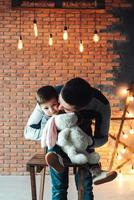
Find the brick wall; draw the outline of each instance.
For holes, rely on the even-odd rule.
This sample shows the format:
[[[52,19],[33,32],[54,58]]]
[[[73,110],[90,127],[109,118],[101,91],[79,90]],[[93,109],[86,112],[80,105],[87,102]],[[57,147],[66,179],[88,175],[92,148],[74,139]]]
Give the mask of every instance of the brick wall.
[[[69,79],[74,77],[79,76],[89,81],[92,85],[102,90],[109,99],[112,107],[112,115],[115,116],[120,114],[119,99],[113,93],[115,86],[114,68],[120,68],[120,55],[114,52],[113,41],[125,41],[126,37],[121,32],[117,31],[112,32],[108,31],[109,27],[113,26],[120,23],[120,19],[110,11],[117,8],[126,9],[131,6],[123,0],[106,0],[106,10],[96,10],[96,19],[97,29],[100,30],[101,41],[95,45],[92,40],[94,30],[94,10],[90,10],[87,12],[81,12],[82,23],[81,26],[82,37],[84,41],[85,47],[83,54],[79,53],[78,47],[79,35],[79,28],[80,22],[79,17],[80,11],[67,11],[66,15],[69,28],[69,41],[65,43],[62,39],[65,18],[64,11],[58,10],[47,10],[39,9],[36,11],[38,23],[39,36],[35,40],[33,33],[33,28],[32,24],[33,18],[33,11],[22,9],[22,34],[24,45],[24,49],[21,51],[17,50],[17,45],[19,34],[19,10],[16,9],[12,10],[10,4],[10,0],[0,1],[0,127],[0,173],[4,175],[11,174],[26,174],[25,163],[35,152],[40,151],[40,144],[32,141],[26,141],[23,136],[23,130],[29,116],[35,105],[35,91],[41,86],[48,84],[54,85],[63,84]],[[102,156],[102,162],[105,169],[108,164],[108,160],[110,152],[106,144],[100,151]],[[51,15],[52,29],[54,44],[51,48],[48,45],[48,39],[50,27],[50,17]]]

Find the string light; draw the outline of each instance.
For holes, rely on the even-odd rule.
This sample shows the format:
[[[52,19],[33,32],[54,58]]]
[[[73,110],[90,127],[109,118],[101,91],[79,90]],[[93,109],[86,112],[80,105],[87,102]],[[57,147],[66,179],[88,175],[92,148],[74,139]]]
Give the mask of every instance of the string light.
[[[34,32],[35,37],[39,36],[38,35],[37,21],[35,15],[35,0],[34,1],[34,18],[33,22]]]
[[[125,146],[121,149],[121,153],[124,154],[126,153],[126,147]]]
[[[134,165],[133,164],[130,171],[133,175],[134,173]]]
[[[125,96],[128,94],[128,89],[124,88],[122,90],[121,88],[121,93],[124,97]]]
[[[118,152],[117,154],[117,160],[121,160],[122,158],[122,157]]]
[[[134,129],[132,127],[129,131],[130,134],[134,134]]]
[[[134,97],[132,96],[128,96],[127,99],[127,103],[133,102],[134,101]]]
[[[19,31],[20,33],[18,43],[18,50],[22,50],[23,48],[23,42],[21,32],[21,7],[20,10],[20,24]]]
[[[127,134],[123,132],[122,131],[123,135],[123,138],[126,139],[128,138],[128,134]]]

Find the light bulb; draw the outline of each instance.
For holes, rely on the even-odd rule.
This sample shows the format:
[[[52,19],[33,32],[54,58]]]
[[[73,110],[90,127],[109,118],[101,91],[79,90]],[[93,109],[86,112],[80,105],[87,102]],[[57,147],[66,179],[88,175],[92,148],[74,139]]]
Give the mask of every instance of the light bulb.
[[[134,174],[134,166],[132,165],[130,172],[133,174]]]
[[[127,100],[128,103],[134,101],[134,97],[133,96],[129,96],[128,95]]]
[[[81,53],[84,51],[84,48],[82,40],[80,40],[79,49]]]
[[[122,158],[122,156],[121,155],[117,153],[117,160],[121,160]]]
[[[134,134],[134,129],[132,127],[129,131],[130,134]]]
[[[124,96],[128,94],[128,89],[124,88],[122,89],[121,90],[121,94]]]
[[[38,35],[37,22],[37,20],[35,18],[33,21],[34,29],[34,34],[36,38]]]
[[[93,40],[95,43],[99,42],[100,38],[96,29],[94,32],[93,39]]]
[[[53,38],[51,33],[49,36],[49,45],[52,46],[53,44]]]
[[[118,177],[119,183],[122,184],[122,182],[124,179],[121,169],[120,169],[118,173]],[[122,185],[120,185],[120,186],[121,186]]]
[[[126,147],[125,147],[121,149],[121,153],[124,154],[125,154],[126,150]]]
[[[22,36],[20,35],[18,42],[18,48],[19,50],[23,49],[23,45]]]
[[[65,26],[64,29],[63,35],[63,39],[66,40],[68,39],[68,35],[67,26]]]
[[[125,133],[123,133],[123,138],[126,139],[128,138],[128,135]]]

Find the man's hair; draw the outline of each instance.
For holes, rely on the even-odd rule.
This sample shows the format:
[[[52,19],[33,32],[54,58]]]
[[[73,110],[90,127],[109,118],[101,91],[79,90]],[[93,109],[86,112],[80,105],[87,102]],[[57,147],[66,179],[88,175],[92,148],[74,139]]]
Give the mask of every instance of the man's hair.
[[[66,83],[63,88],[61,92],[61,95],[64,101],[69,104],[75,106],[76,108],[80,108],[85,106],[91,101],[92,97],[92,88],[89,83],[85,80],[81,78],[77,77],[72,79],[67,82]]]
[[[47,102],[52,99],[55,98],[58,100],[58,95],[54,87],[52,86],[44,86],[38,89],[36,95],[36,99],[38,104],[42,104]]]

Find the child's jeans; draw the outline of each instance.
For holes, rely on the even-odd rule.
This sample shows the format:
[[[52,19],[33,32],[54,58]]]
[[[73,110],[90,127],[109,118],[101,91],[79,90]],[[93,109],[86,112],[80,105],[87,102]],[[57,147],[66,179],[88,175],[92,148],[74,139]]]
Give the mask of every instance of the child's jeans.
[[[68,182],[68,168],[65,168],[64,172],[63,173],[59,173],[54,170],[55,169],[50,168],[50,172],[52,183],[52,200],[67,200],[67,196]],[[84,196],[83,200],[93,200],[92,183],[92,177],[88,170],[88,168],[86,172],[85,171],[84,186]],[[62,150],[59,146],[55,145],[56,146],[48,150],[48,152],[52,152],[53,151],[60,155],[63,159],[65,159],[63,158],[69,159],[68,157]],[[75,177],[76,187],[78,188],[79,179],[80,175],[79,172],[78,172]]]

